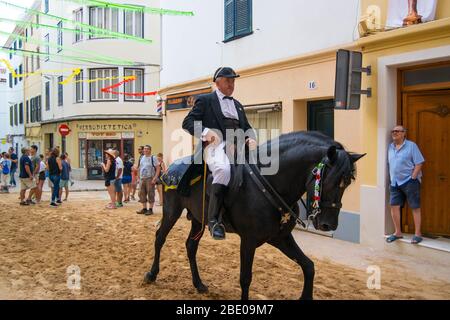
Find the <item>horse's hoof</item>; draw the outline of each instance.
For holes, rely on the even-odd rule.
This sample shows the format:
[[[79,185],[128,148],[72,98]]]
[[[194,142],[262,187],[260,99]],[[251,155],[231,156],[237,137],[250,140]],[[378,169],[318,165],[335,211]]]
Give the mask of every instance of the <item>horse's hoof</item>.
[[[304,301],[311,301],[314,299],[311,297],[306,297],[302,296],[298,299]]]
[[[198,292],[199,293],[201,294],[208,293],[209,289],[208,291],[208,287],[203,284],[200,284],[200,285],[196,287],[196,288]]]
[[[155,282],[157,277],[156,274],[152,274],[151,272],[147,272],[144,277],[144,283],[148,284],[151,283]]]

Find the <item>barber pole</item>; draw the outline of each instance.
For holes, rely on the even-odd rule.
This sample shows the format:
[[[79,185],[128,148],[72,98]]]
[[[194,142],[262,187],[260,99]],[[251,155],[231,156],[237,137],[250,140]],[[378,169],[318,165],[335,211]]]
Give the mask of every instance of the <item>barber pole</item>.
[[[160,100],[156,102],[158,103],[157,104],[156,109],[157,113],[162,114],[162,108],[163,102],[164,101]]]

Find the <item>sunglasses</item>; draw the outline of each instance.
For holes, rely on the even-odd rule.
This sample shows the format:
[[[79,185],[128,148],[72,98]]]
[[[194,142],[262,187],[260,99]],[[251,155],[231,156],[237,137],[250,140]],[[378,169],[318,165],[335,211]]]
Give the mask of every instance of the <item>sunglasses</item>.
[[[406,132],[404,130],[392,130],[391,133],[395,133]]]

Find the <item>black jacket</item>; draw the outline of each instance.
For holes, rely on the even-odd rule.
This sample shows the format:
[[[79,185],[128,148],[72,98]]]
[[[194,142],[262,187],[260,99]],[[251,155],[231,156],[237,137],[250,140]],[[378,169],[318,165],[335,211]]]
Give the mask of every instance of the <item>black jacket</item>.
[[[195,121],[202,121],[202,127],[196,131],[201,134],[205,128],[213,129],[217,129],[221,131],[223,139],[226,140],[226,134],[223,122],[224,115],[221,110],[219,99],[215,91],[211,93],[198,96],[194,106],[184,120],[182,125],[183,129],[187,131],[194,136],[195,128]],[[246,132],[247,130],[252,129],[247,119],[243,106],[238,101],[234,99],[235,104],[239,119],[239,126],[246,134],[246,138],[249,137],[255,140],[255,134],[253,130]],[[202,137],[198,136],[196,137],[200,139]]]

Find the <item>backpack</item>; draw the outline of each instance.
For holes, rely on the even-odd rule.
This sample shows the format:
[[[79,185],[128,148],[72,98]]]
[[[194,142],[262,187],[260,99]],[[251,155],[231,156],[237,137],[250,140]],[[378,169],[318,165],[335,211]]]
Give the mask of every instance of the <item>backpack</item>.
[[[7,162],[5,162],[7,161],[3,162],[2,167],[3,165],[2,173],[6,175],[10,173],[10,170]]]

